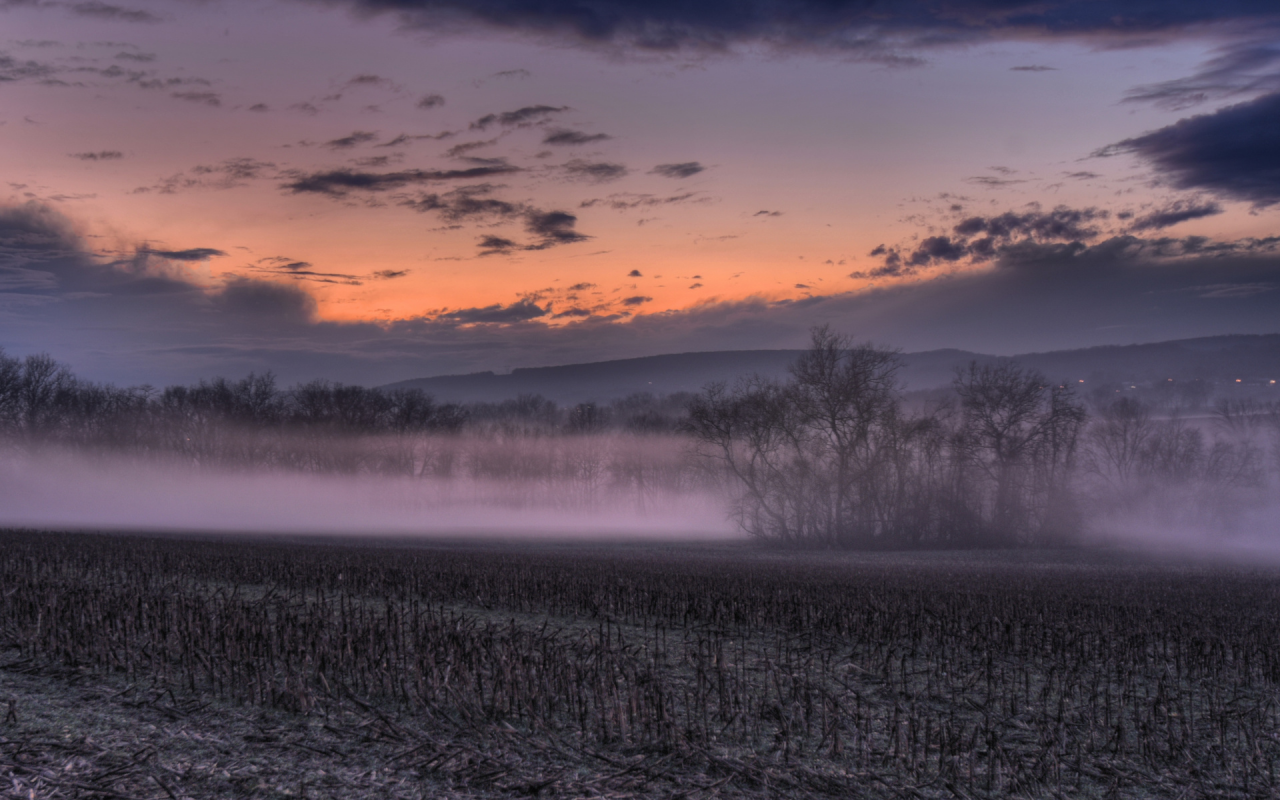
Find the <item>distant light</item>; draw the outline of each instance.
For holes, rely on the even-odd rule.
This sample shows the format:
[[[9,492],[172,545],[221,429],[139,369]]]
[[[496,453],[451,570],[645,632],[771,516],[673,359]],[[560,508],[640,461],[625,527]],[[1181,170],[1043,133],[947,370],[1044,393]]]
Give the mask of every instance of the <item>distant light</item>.
[[[1240,383],[1243,381],[1240,379],[1236,379],[1235,381],[1236,383]]]
[[[1276,384],[1276,380],[1272,380],[1271,379],[1270,384]]]
[[[1085,381],[1082,379],[1077,382],[1081,383],[1084,383]],[[1274,381],[1273,382],[1274,384]]]
[[[1170,379],[1166,379],[1170,382],[1174,381],[1173,380],[1172,378],[1168,378]]]

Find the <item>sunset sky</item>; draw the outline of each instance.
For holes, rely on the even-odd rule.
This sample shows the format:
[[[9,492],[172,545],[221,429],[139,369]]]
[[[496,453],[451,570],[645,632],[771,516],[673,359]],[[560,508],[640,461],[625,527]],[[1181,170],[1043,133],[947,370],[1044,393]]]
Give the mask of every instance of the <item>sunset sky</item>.
[[[10,355],[46,351],[92,380],[157,384],[272,369],[285,383],[318,378],[375,384],[415,377],[688,351],[802,346],[814,323],[907,351],[949,347],[1007,353],[1218,334],[1280,332],[1280,11],[1274,1],[957,0],[953,2],[538,0],[168,0],[0,0],[0,343]]]

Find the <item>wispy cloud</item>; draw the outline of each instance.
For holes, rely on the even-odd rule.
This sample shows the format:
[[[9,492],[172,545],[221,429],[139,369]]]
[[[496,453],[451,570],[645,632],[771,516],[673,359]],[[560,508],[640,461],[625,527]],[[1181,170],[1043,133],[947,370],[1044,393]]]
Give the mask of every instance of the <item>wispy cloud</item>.
[[[1276,133],[1280,128],[1280,96],[1279,92],[1207,114],[1194,116],[1163,128],[1113,144],[1096,152],[1101,157],[1132,153],[1142,158],[1178,188],[1208,191],[1224,197],[1251,202],[1257,206],[1267,206],[1280,202],[1280,145]]]
[[[681,179],[690,177],[704,171],[707,168],[697,161],[660,164],[651,169],[650,173],[670,178]]]
[[[324,194],[337,197],[345,195],[352,191],[381,192],[403,188],[409,185],[460,180],[472,180],[520,172],[520,168],[505,164],[454,170],[407,170],[385,173],[362,172],[345,169],[340,169],[297,175],[279,187],[294,194],[309,193]]]
[[[367,131],[355,131],[349,135],[328,141],[325,146],[332,149],[350,149],[371,142],[376,141],[378,137],[378,133]]]
[[[578,131],[566,129],[558,129],[549,132],[542,141],[543,144],[558,146],[578,146],[612,139],[609,135],[601,133],[595,134],[588,134]]]
[[[102,20],[137,23],[152,23],[161,22],[162,18],[146,10],[130,9],[94,0],[70,4],[69,8],[75,15]]]
[[[108,150],[103,150],[70,154],[70,157],[85,161],[93,161],[116,160],[124,158],[122,151]]]
[[[563,170],[570,178],[599,183],[614,181],[626,176],[629,171],[625,165],[608,162],[591,162],[580,159],[574,159],[561,166]]]
[[[471,123],[470,128],[476,130],[486,130],[495,125],[502,127],[510,127],[527,125],[546,120],[551,115],[562,113],[570,109],[566,106],[557,107],[545,105],[536,105],[523,107],[512,111],[485,115]]]
[[[1223,210],[1219,204],[1213,201],[1182,200],[1169,203],[1135,218],[1129,228],[1133,233],[1167,228],[1183,222],[1221,214]]]

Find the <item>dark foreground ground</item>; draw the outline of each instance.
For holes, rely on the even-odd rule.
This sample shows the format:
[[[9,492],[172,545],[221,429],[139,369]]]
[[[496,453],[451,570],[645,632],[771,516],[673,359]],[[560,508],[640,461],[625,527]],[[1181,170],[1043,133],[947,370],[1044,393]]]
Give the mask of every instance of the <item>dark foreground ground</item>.
[[[17,798],[834,797],[1275,797],[1280,748],[1280,575],[1272,571],[1149,563],[1100,554],[783,555],[730,546],[459,545],[206,539],[0,532],[0,796]]]

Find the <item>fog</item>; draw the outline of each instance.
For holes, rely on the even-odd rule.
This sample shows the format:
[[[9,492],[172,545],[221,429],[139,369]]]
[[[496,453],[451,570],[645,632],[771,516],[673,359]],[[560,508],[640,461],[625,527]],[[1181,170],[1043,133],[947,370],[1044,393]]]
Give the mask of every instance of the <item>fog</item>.
[[[317,475],[264,470],[201,469],[195,466],[63,451],[10,455],[0,461],[0,522],[2,526],[53,529],[203,531],[361,535],[366,534],[521,538],[734,539],[743,536],[729,521],[723,497],[711,490],[626,492],[601,489],[595,497],[583,498],[580,486],[555,481],[450,479],[420,479],[362,475]]]
[[[1270,471],[1257,482],[1244,488],[1207,484],[1196,486],[1181,482],[1149,483],[1138,488],[1132,486],[1101,490],[1095,485],[1087,488],[1096,494],[1082,494],[1082,502],[1088,504],[1089,524],[1083,529],[1080,539],[1082,545],[1188,557],[1241,564],[1280,565],[1280,488],[1275,471]]]
[[[122,389],[85,383],[47,357],[0,358],[0,525],[60,529],[201,531],[454,537],[754,540],[795,550],[885,550],[1110,547],[1280,563],[1280,402],[1204,381],[1096,385],[1088,392],[1011,363],[969,366],[949,388],[905,397],[897,383],[898,355],[815,328],[814,342],[785,381],[756,378],[683,396],[635,395],[608,403],[563,407],[533,394],[498,403],[441,404],[419,390],[382,390],[318,382],[281,390],[269,375],[175,387]]]

